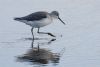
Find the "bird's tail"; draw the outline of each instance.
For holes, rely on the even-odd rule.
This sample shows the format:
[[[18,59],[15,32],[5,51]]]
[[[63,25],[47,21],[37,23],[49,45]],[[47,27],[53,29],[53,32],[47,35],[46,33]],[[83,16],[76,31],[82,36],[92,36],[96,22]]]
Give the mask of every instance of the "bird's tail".
[[[19,21],[23,19],[20,18],[14,18],[14,20]]]

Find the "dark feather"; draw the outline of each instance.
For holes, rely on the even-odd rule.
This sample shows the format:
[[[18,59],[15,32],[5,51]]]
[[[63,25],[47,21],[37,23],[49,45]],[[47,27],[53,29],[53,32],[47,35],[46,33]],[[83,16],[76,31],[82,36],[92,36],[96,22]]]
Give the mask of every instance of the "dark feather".
[[[40,20],[47,17],[47,13],[45,12],[37,12],[33,13],[27,16],[19,18],[15,18],[15,20],[24,20],[31,21]]]
[[[14,20],[20,21],[22,19],[20,18],[14,18]]]

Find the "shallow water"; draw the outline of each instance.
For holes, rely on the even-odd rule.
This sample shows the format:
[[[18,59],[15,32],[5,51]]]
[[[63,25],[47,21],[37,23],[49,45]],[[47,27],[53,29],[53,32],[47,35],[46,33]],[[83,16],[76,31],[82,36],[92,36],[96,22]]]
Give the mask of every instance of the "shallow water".
[[[98,0],[83,0],[85,1],[77,0],[53,0],[29,0],[0,0],[0,43],[0,67],[45,67],[43,66],[48,67],[100,67],[100,29],[99,31],[100,25],[100,10],[99,5],[100,7],[100,1]],[[52,63],[50,60],[48,64],[32,63],[27,61],[23,62],[16,61],[18,56],[28,53],[26,52],[31,49],[32,38],[30,30],[31,28],[27,25],[24,24],[20,22],[14,21],[13,18],[16,17],[24,16],[33,12],[40,11],[45,11],[52,12],[50,11],[55,10],[59,11],[60,15],[60,16],[62,19],[66,24],[67,25],[63,25],[60,21],[56,20],[51,24],[45,27],[41,28],[40,32],[41,31],[54,33],[52,34],[56,35],[56,38],[51,37],[47,35],[40,35],[36,33],[38,29],[34,29],[35,40],[34,43],[34,47],[37,47],[39,43],[40,46],[40,49],[46,49],[50,50],[51,53],[61,53],[58,63]]]

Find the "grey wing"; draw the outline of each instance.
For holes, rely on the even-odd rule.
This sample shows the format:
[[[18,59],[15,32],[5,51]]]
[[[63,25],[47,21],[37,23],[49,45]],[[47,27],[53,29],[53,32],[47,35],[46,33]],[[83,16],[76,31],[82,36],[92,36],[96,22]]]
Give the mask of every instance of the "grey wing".
[[[47,13],[45,12],[37,12],[33,13],[27,16],[23,17],[21,17],[21,20],[25,20],[30,21],[40,20],[47,17]]]

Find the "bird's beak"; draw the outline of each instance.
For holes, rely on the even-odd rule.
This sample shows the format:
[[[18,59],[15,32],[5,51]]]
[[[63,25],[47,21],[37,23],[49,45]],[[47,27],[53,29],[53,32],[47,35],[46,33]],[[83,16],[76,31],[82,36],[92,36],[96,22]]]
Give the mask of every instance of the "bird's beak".
[[[60,17],[57,18],[65,25],[65,22],[62,21]]]

